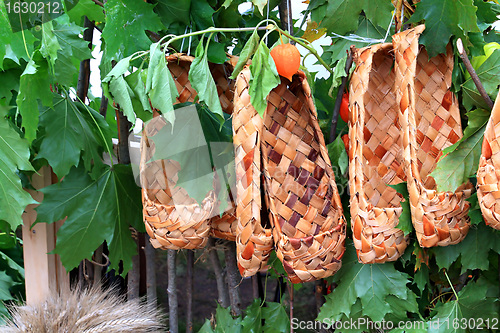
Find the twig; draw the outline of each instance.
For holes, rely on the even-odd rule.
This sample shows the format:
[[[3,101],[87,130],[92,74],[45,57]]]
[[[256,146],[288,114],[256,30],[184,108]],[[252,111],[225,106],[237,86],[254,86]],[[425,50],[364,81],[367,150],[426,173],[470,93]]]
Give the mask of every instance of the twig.
[[[224,280],[225,278],[215,245],[215,238],[209,237],[208,244],[207,248],[209,256],[211,262],[213,267],[217,285],[218,293],[218,301],[221,306],[225,308],[229,306],[229,295],[227,285]]]
[[[158,34],[152,31],[148,30],[146,30],[146,31],[151,39],[155,42],[158,42],[161,38],[162,37]]]
[[[145,250],[144,248],[145,253],[146,269],[146,282],[147,300],[148,308],[152,311],[156,309],[157,303],[157,294],[156,289],[157,285],[156,280],[155,257],[156,252],[151,244],[149,240],[149,236],[146,234],[145,246]]]
[[[342,98],[349,76],[349,72],[353,62],[353,52],[354,54],[353,46],[351,46],[348,57],[346,62],[345,69],[346,76],[342,77],[342,82],[339,88],[336,99],[333,111],[330,132],[329,139],[329,143],[334,142],[336,135],[336,130],[340,109]]]
[[[190,250],[187,250],[187,258],[186,281],[186,295],[187,299],[186,304],[187,309],[186,310],[186,333],[193,333],[193,311],[192,307],[193,299],[193,280],[194,258],[194,251]]]
[[[465,66],[477,88],[480,94],[486,103],[491,110],[493,107],[493,103],[491,99],[486,92],[477,74],[471,64],[465,52],[462,40],[458,37],[457,43],[457,47],[460,56]]]
[[[81,101],[85,102],[87,95],[89,87],[90,79],[90,59],[86,59],[81,61],[79,75],[77,85],[77,95]],[[83,40],[87,42],[90,49],[92,48],[92,42],[94,25],[92,21],[90,21],[85,15],[84,22],[84,27],[85,29],[83,33]]]
[[[242,314],[241,307],[241,300],[239,290],[239,285],[241,278],[238,270],[236,258],[236,247],[235,242],[227,242],[224,248],[224,252],[226,261],[226,268],[227,276],[226,274],[227,283],[229,291],[229,299],[231,304],[231,308],[234,315],[238,316]]]
[[[104,7],[104,6],[103,2],[96,0],[92,0],[94,3],[102,7]]]
[[[178,301],[177,297],[176,272],[176,250],[168,250],[167,258],[168,280],[168,285],[167,292],[168,296],[169,312],[169,333],[178,333]]]

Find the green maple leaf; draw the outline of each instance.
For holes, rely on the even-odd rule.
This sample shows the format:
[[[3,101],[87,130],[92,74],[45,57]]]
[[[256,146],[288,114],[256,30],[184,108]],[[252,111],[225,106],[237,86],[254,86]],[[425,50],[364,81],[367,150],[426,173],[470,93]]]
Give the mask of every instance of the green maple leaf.
[[[500,233],[482,223],[475,226],[471,226],[468,234],[462,242],[458,244],[445,247],[439,247],[432,249],[435,256],[437,265],[441,269],[447,269],[460,258],[462,273],[468,269],[472,270],[476,269],[487,270],[489,269],[489,264],[488,255],[491,250],[499,252],[497,245],[500,241]]]
[[[4,271],[0,271],[0,300],[10,300],[14,299],[10,292],[10,288],[16,284],[10,276]]]
[[[443,154],[449,154],[442,157],[438,162],[436,167],[430,175],[436,182],[438,191],[455,191],[459,186],[468,181],[468,179],[476,174],[478,167],[484,130],[489,117],[489,113],[481,108],[467,113],[470,122],[464,132],[463,138],[453,145],[443,150]]]
[[[30,142],[35,138],[39,120],[38,99],[40,99],[45,106],[50,106],[52,102],[52,94],[50,90],[50,82],[48,76],[48,66],[46,61],[41,56],[40,52],[35,52],[35,53],[30,61],[27,65],[20,79],[20,84],[19,93],[16,100],[19,112],[22,117],[22,126],[25,131],[25,137]]]
[[[346,245],[346,253],[343,259],[343,268],[334,276],[334,280],[338,285],[330,294],[326,296],[326,302],[322,307],[319,315],[318,320],[322,321],[326,319],[335,320],[339,320],[343,313],[346,317],[350,318],[352,306],[359,299],[362,306],[362,314],[369,317],[375,321],[380,321],[389,313],[394,312],[393,305],[387,301],[387,296],[392,295],[403,300],[408,300],[412,291],[408,289],[406,285],[410,282],[407,274],[401,272],[396,270],[393,263],[386,263],[382,265],[376,264],[361,264],[359,263],[352,243]],[[412,312],[419,312],[416,308]]]
[[[178,22],[187,26],[190,24],[190,12],[191,0],[176,1],[162,0],[156,0],[157,4],[154,9],[156,13],[158,13],[165,27],[168,28],[173,22]]]
[[[80,66],[80,62],[91,57],[91,51],[88,47],[88,42],[84,41],[80,36],[83,32],[82,26],[81,27],[69,22],[69,18],[64,15],[53,21],[54,22],[53,33],[57,38],[60,49],[57,53],[57,59],[55,62],[55,80],[59,83],[68,86],[76,86]]]
[[[498,308],[495,302],[498,297],[498,286],[495,298],[488,295],[488,285],[481,279],[476,282],[470,282],[459,292],[456,299],[445,303],[439,302],[431,312],[432,316],[431,321],[428,322],[429,328],[429,332],[447,333],[451,331],[459,333],[470,332],[466,328],[471,327],[463,323],[468,323],[471,318],[478,318],[487,319],[498,318]],[[477,329],[486,329],[483,322],[482,328],[477,327]]]
[[[240,316],[233,318],[230,312],[230,308],[223,308],[218,303],[215,318],[216,322],[215,333],[225,333],[229,332],[233,333],[237,333],[241,332],[242,327],[241,326],[241,318]]]
[[[150,50],[151,58],[148,70],[145,89],[150,98],[153,108],[157,108],[172,125],[175,120],[175,115],[173,111],[173,105],[179,95],[174,81],[166,62],[163,52],[161,51],[159,43],[151,44]],[[195,84],[191,80],[193,88],[195,88]],[[190,67],[194,66],[194,60]]]
[[[55,172],[59,179],[68,174],[72,166],[77,166],[81,155],[83,156],[85,168],[90,171],[94,165],[102,166],[101,157],[101,148],[103,144],[100,134],[95,132],[95,124],[88,114],[87,110],[83,106],[57,94],[52,94],[53,98],[53,106],[43,109],[40,116],[41,124],[45,130],[45,134],[42,139],[37,159],[42,158],[47,160]],[[109,127],[105,122],[101,115],[87,107],[92,114],[100,123],[101,128],[104,133],[109,132]],[[107,144],[111,147],[110,138],[107,138]]]
[[[403,231],[405,236],[413,231],[413,227],[411,217],[411,210],[409,202],[409,195],[406,181],[396,185],[387,185],[394,189],[400,194],[402,195],[405,200],[401,202],[402,212],[400,216],[397,227],[398,228]]]
[[[42,43],[40,49],[40,53],[48,60],[50,65],[53,71],[55,62],[57,58],[57,54],[59,49],[61,49],[57,37],[54,35],[52,22],[48,21],[42,25]]]
[[[478,68],[476,72],[485,89],[485,90],[492,100],[496,98],[498,90],[498,77],[500,77],[500,50],[495,50],[485,62]],[[463,98],[463,103],[466,108],[470,110],[475,106],[488,109],[488,107],[478,91],[471,77],[462,84]]]
[[[275,302],[266,302],[266,306],[262,310],[262,316],[266,323],[264,327],[264,333],[285,333],[290,331],[290,320],[284,307],[283,304]]]
[[[106,20],[106,24],[103,30],[102,35],[106,43],[105,45],[106,53],[102,60],[110,63],[113,60],[118,60],[130,55],[136,51],[148,49],[151,42],[146,34],[146,30],[157,31],[162,29],[162,25],[159,17],[153,10],[154,6],[143,1],[129,0],[110,0],[105,3]]]
[[[105,20],[104,9],[91,0],[78,0],[75,6],[68,11],[66,7],[66,10],[65,10],[70,20],[76,24],[81,24],[84,16],[87,16],[90,21],[102,22]],[[66,1],[63,1],[64,5],[66,6]]]
[[[189,81],[198,94],[199,100],[205,102],[210,110],[217,115],[221,124],[224,122],[224,117],[215,82],[209,68],[208,61],[208,55],[203,44],[203,37],[202,37],[196,49],[195,58],[190,66],[189,75]],[[209,39],[206,43],[210,43]]]
[[[261,41],[256,51],[251,64],[249,67],[251,74],[249,85],[249,92],[251,104],[262,117],[267,107],[267,97],[272,90],[281,82],[273,59],[270,55],[270,52],[266,45]]]
[[[22,187],[20,177],[16,174],[16,170],[33,170],[29,160],[30,155],[28,142],[20,137],[18,133],[10,126],[2,110],[0,120],[0,220],[4,220],[8,222],[12,230],[16,230],[17,227],[22,224],[22,220],[21,216],[25,208],[29,204],[36,203],[28,193]]]
[[[247,307],[244,318],[241,323],[242,329],[242,333],[248,333],[261,332],[262,328],[262,309],[261,305],[262,301],[259,299],[254,299],[250,306]]]
[[[118,269],[120,259],[124,264],[123,276],[131,267],[131,256],[135,254],[135,243],[130,238],[129,224],[133,222],[136,226],[140,220],[141,209],[140,192],[134,181],[130,166],[116,165],[112,168],[107,168],[96,180],[92,180],[83,168],[73,168],[67,176],[59,183],[43,188],[44,199],[37,209],[37,222],[45,222],[50,223],[67,218],[57,234],[57,241],[54,253],[59,254],[64,267],[69,270],[77,266],[81,260],[91,258],[94,251],[103,241],[107,241],[110,248],[110,268]]]
[[[425,45],[430,57],[435,56],[440,53],[446,53],[446,48],[451,36],[454,36],[466,39],[469,32],[480,32],[477,25],[476,8],[473,4],[473,0],[422,0],[417,5],[415,12],[410,19],[408,23],[415,23],[424,20],[426,28],[422,34],[419,42]]]
[[[380,0],[345,0],[343,1],[328,1],[311,3],[310,8],[312,11],[312,20],[316,22],[320,22],[320,27],[326,28],[328,32],[333,32],[341,35],[358,30],[358,22],[361,12],[364,12],[366,17],[373,25],[382,27],[387,30],[392,17],[391,12],[394,8],[390,1]]]

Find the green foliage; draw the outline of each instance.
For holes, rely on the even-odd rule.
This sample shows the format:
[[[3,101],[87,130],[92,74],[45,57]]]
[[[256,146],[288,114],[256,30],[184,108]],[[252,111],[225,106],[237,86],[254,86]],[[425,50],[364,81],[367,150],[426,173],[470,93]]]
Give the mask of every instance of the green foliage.
[[[485,90],[492,100],[495,100],[498,90],[498,78],[500,75],[500,50],[495,50],[491,55],[476,71],[480,80],[484,86]],[[463,100],[463,105],[469,110],[473,108],[474,106],[482,108],[488,108],[488,107],[483,99],[480,95],[474,83],[470,77],[469,79],[462,84],[462,90],[464,95]]]
[[[480,31],[477,25],[476,10],[472,0],[423,0],[417,5],[415,13],[411,17],[410,22],[414,23],[424,19],[426,27],[420,39],[420,43],[425,45],[430,57],[446,52],[446,46],[451,36],[455,36],[467,40],[468,33]]]
[[[408,234],[413,231],[413,227],[411,217],[411,210],[409,200],[409,196],[407,184],[408,183],[404,182],[396,185],[388,185],[394,189],[405,199],[401,202],[402,212],[399,218],[397,227],[404,232],[405,237]]]
[[[106,133],[109,129],[102,116],[88,107],[83,107],[80,103],[76,103],[69,99],[53,93],[53,106],[42,109],[40,114],[41,124],[45,131],[45,135],[42,139],[37,159],[45,158],[59,179],[67,175],[73,166],[78,166],[81,156],[83,159],[85,168],[90,171],[94,168],[99,169],[103,167],[101,156],[102,152],[102,139],[99,134],[95,132],[95,123],[93,118],[98,119],[102,130]],[[106,145],[111,146],[111,141],[108,137]]]
[[[43,188],[44,200],[36,210],[38,214],[37,221],[51,223],[67,218],[57,234],[57,242],[54,252],[60,255],[62,263],[68,270],[77,266],[81,260],[91,258],[94,251],[104,240],[108,242],[110,250],[110,268],[118,270],[120,260],[123,261],[123,275],[125,275],[132,266],[131,256],[136,253],[128,226],[132,224],[137,228],[141,222],[141,208],[140,193],[134,181],[130,166],[116,165],[112,168],[107,168],[97,179],[93,180],[88,176],[84,168],[72,168],[70,172],[62,182]]]
[[[218,304],[215,317],[215,326],[213,329],[209,319],[206,320],[199,333],[223,333],[230,332],[253,333],[286,333],[290,331],[290,321],[283,305],[275,302],[266,302],[264,305],[260,299],[254,299],[250,306],[245,309],[245,314],[243,319],[239,316],[235,318],[231,315],[229,308],[223,308]]]
[[[189,81],[198,94],[199,100],[206,103],[209,109],[217,115],[222,125],[224,119],[223,113],[220,101],[218,97],[217,88],[214,80],[211,74],[208,63],[208,54],[207,50],[203,44],[203,36],[196,49],[195,58],[190,66],[189,75]],[[206,44],[210,44],[210,39],[208,39]]]
[[[328,295],[319,315],[318,320],[322,321],[326,319],[335,320],[341,319],[342,314],[350,318],[352,307],[359,298],[362,308],[362,315],[366,315],[375,321],[381,321],[388,314],[396,311],[397,305],[393,302],[389,302],[387,298],[392,295],[402,300],[406,300],[409,307],[407,311],[417,313],[418,308],[415,302],[410,301],[415,298],[412,291],[406,287],[410,281],[408,275],[395,269],[394,263],[386,263],[382,265],[374,264],[359,264],[352,242],[346,244],[346,253],[343,258],[343,266],[341,270],[333,276],[333,281],[339,285]]]
[[[29,162],[29,146],[27,141],[21,138],[17,132],[12,128],[5,116],[3,110],[0,114],[0,219],[8,222],[14,231],[22,222],[21,215],[27,205],[35,202],[32,198],[21,186],[21,181],[16,173],[17,170],[32,170],[32,166]]]
[[[255,30],[246,43],[241,51],[238,61],[232,73],[231,78],[235,80],[237,76],[246,64],[256,51],[259,45],[259,36]]]
[[[270,52],[266,45],[261,41],[252,60],[250,67],[251,76],[249,84],[249,88],[250,102],[262,117],[267,107],[267,95],[281,82],[273,59],[270,55]]]
[[[435,178],[438,191],[455,191],[458,187],[464,183],[477,172],[484,130],[489,117],[489,113],[483,109],[478,109],[465,114],[469,117],[469,122],[464,132],[463,138],[453,145],[443,150],[444,155],[438,162],[435,170],[429,175]]]
[[[157,14],[153,12],[154,6],[146,2],[131,0],[110,0],[105,3],[104,7],[106,14],[106,24],[102,32],[102,37],[106,42],[105,46],[106,52],[103,61],[110,62],[113,60],[119,60],[137,51],[148,49],[151,42],[146,33],[146,30],[155,31],[161,30],[163,26],[160,19]]]

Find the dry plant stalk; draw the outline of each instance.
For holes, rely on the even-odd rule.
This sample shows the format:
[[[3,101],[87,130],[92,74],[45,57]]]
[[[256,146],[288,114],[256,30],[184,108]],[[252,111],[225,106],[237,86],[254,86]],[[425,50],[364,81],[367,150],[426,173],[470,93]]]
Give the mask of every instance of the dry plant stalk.
[[[66,289],[57,294],[51,293],[45,302],[32,305],[14,305],[9,310],[13,318],[8,319],[5,327],[0,327],[0,331],[6,333],[25,333],[30,332],[43,333],[66,332],[93,333],[117,333],[126,332],[143,333],[166,332],[163,322],[165,318],[157,308],[151,308],[146,304],[138,300],[126,301],[124,295],[120,295],[118,289],[103,289],[99,284],[86,288],[76,287],[72,289]]]

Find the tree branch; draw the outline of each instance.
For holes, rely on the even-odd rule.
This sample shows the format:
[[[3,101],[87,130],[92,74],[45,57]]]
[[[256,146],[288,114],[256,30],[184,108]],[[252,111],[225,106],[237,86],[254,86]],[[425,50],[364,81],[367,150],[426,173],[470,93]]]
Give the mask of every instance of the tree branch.
[[[96,0],[92,0],[94,3],[102,7],[104,7],[104,6],[103,2]]]
[[[354,50],[352,45],[346,62],[345,69],[346,76],[342,77],[342,82],[337,93],[337,95],[333,111],[330,132],[329,139],[329,143],[334,142],[336,135],[336,130],[340,108],[344,91],[347,84],[347,81],[349,77],[349,72],[353,62],[353,54]]]
[[[471,64],[465,52],[462,40],[458,37],[457,43],[457,47],[460,56],[465,66],[477,88],[480,94],[490,109],[493,109],[493,102],[488,95],[485,90],[477,74]]]
[[[77,96],[84,104],[86,99],[89,87],[90,79],[90,59],[86,59],[81,61],[79,75],[77,85]],[[83,40],[89,42],[88,46],[91,50],[92,46],[92,42],[94,25],[92,21],[90,21],[85,15],[84,22],[84,27],[85,29],[83,33]]]
[[[157,305],[157,294],[156,289],[157,285],[156,280],[155,257],[156,252],[151,244],[149,240],[149,236],[146,234],[145,247],[146,271],[146,280],[147,302],[148,306],[150,310],[154,310]]]
[[[238,286],[241,279],[237,265],[236,256],[236,247],[235,242],[229,242],[229,241],[225,243],[224,251],[226,262],[226,268],[227,276],[226,274],[227,283],[229,291],[229,297],[232,311],[234,315],[238,316],[242,314],[241,307],[241,302],[239,290]]]
[[[168,278],[168,285],[167,292],[168,296],[169,312],[169,333],[178,333],[178,301],[177,297],[176,272],[176,250],[168,250],[167,258]]]
[[[190,250],[187,250],[187,259],[186,280],[187,284],[186,289],[186,295],[187,299],[186,306],[187,307],[186,312],[187,313],[186,318],[186,333],[193,333],[193,310],[192,306],[193,300],[193,280],[194,258],[194,251]]]
[[[224,280],[225,278],[215,245],[215,239],[210,236],[207,247],[209,258],[211,262],[213,267],[217,285],[218,295],[218,301],[221,306],[225,308],[229,306],[230,302],[229,301],[229,295],[227,285]]]

